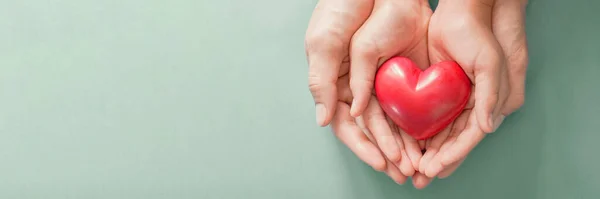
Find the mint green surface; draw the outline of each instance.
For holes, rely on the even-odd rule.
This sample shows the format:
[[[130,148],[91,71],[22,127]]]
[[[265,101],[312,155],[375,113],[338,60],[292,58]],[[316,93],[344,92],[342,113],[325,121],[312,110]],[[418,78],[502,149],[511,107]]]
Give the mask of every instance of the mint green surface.
[[[409,184],[400,186],[361,162],[325,128],[316,127],[312,100],[307,87],[307,67],[303,46],[303,35],[316,0],[213,0],[175,0],[171,1],[117,0],[90,1],[85,0],[5,1],[0,4],[0,198],[5,199],[139,199],[266,199],[351,199],[404,198],[489,199],[524,198],[555,199],[600,198],[600,149],[599,138],[600,62],[600,1],[531,0],[527,19],[530,53],[526,106],[507,119],[502,127],[483,141],[454,175],[444,180],[437,180],[425,190],[416,190]]]

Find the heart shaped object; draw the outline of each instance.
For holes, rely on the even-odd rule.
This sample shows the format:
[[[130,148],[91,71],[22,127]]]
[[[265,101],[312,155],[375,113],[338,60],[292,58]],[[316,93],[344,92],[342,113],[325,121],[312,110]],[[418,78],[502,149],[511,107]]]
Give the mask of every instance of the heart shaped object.
[[[382,108],[389,118],[408,134],[418,140],[423,140],[431,137],[437,134],[445,128],[454,120],[457,118],[467,104],[471,93],[471,82],[461,67],[455,61],[445,61],[432,65],[427,70],[422,70],[412,61],[405,57],[394,57],[384,62],[377,72],[375,80],[375,93]]]

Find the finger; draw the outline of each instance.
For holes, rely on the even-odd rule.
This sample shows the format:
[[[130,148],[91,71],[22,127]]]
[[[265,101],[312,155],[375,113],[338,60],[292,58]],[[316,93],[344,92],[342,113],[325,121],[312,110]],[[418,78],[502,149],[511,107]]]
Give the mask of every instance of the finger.
[[[384,172],[392,179],[397,183],[400,184],[404,184],[406,180],[407,177],[400,171],[397,165],[397,163],[395,163],[384,157],[386,160],[386,164],[387,168]],[[377,142],[372,134],[366,126],[365,121],[363,116],[358,116],[355,120],[357,124],[361,129],[366,137],[375,145],[378,145]]]
[[[430,162],[438,153],[442,145],[447,138],[450,133],[451,127],[454,125],[452,124],[447,127],[441,132],[437,135],[430,139],[431,140],[429,145],[427,148],[425,153],[421,159],[418,169],[420,173],[427,174],[426,170],[427,170],[428,167]],[[434,175],[428,175],[426,176],[432,177],[436,176]]]
[[[496,108],[492,116],[493,122],[493,130],[490,132],[484,132],[487,133],[491,133],[496,131],[503,121],[505,117],[506,116],[502,114],[502,110],[503,110],[507,102],[508,96],[509,98],[510,86],[508,80],[507,70],[506,69],[502,71],[499,95],[498,101],[496,105]]]
[[[406,181],[407,176],[403,174],[399,169],[397,165],[398,164],[391,161],[385,157],[382,157],[386,159],[386,165],[387,167],[384,172],[395,182],[399,184],[404,184]],[[375,145],[377,145],[377,142],[372,134],[367,127],[363,116],[358,116],[355,120],[357,124],[361,129],[366,137]]]
[[[321,0],[317,5],[311,18],[306,34],[306,39],[305,44],[309,67],[309,89],[315,101],[317,124],[323,126],[329,124],[335,112],[337,98],[336,93],[336,82],[340,65],[347,52],[348,45],[353,34],[367,18],[370,10],[368,7],[372,5],[372,0],[350,0],[351,2],[339,0]]]
[[[457,162],[450,165],[445,169],[438,174],[437,177],[441,179],[447,178],[448,177],[455,172],[458,168],[464,161],[466,159],[462,159]]]
[[[362,114],[367,106],[373,89],[373,85],[378,64],[383,61],[396,54],[410,53],[408,49],[417,45],[416,41],[421,41],[412,35],[425,35],[425,32],[421,33],[415,33],[420,22],[415,20],[421,19],[412,15],[417,16],[415,10],[420,10],[416,3],[404,4],[391,0],[379,0],[375,5],[372,13],[368,19],[359,29],[352,38],[350,46],[350,55],[351,59],[350,72],[351,75],[350,84],[354,98],[351,108],[351,115],[355,117]]]
[[[354,118],[349,115],[349,107],[347,104],[339,102],[336,110],[336,114],[332,122],[332,129],[338,139],[348,147],[351,151],[357,155],[357,157],[378,171],[383,171],[387,168],[385,160],[378,148],[373,144],[356,123]]]
[[[392,130],[392,134],[393,134],[400,149],[401,157],[399,163],[395,163],[399,168],[402,174],[406,176],[410,176],[414,175],[415,170],[409,157],[404,148],[404,144],[402,138],[401,138],[399,129],[392,121],[388,119],[388,123],[389,123]]]
[[[353,98],[351,91],[349,87],[349,75],[347,74],[340,77],[339,78],[336,84],[337,90],[338,101],[343,102],[347,104],[350,104]]]
[[[419,163],[419,165],[417,169],[420,173],[425,173],[428,166],[430,162],[435,156],[439,151],[440,150],[435,148],[431,148],[426,150]]]
[[[417,140],[412,137],[403,131],[399,129],[400,131],[400,135],[404,144],[404,148],[407,154],[407,155],[411,161],[413,168],[417,169],[421,160],[423,154],[422,153],[418,143]]]
[[[368,31],[358,31],[351,44],[350,51],[351,60],[350,69],[351,80],[350,78],[350,85],[354,98],[354,99],[351,105],[351,115],[355,117],[362,114],[363,110],[367,107],[372,92],[377,66],[380,57],[380,51],[372,38],[369,38]],[[365,25],[369,24],[370,18]]]
[[[374,96],[371,96],[371,100],[363,115],[362,115],[366,125],[376,141],[378,146],[388,159],[396,164],[401,159],[400,149],[397,144],[396,139],[393,135],[389,123],[388,123],[384,113],[380,107],[377,100]]]
[[[386,164],[387,168],[384,172],[392,179],[397,183],[400,184],[404,184],[406,180],[407,177],[400,171],[397,165],[397,163],[395,163],[384,157],[386,160]],[[361,129],[366,137],[375,145],[378,145],[377,142],[372,134],[366,126],[365,121],[363,116],[358,116],[355,120],[357,124]]]
[[[426,187],[431,183],[432,179],[433,178],[430,178],[421,173],[417,172],[413,177],[413,186],[418,189],[423,189]]]
[[[406,182],[407,178],[406,176],[402,174],[398,167],[390,161],[388,160],[387,164],[387,168],[385,172],[386,174],[398,184],[402,185],[403,184]]]
[[[444,153],[455,141],[456,140],[451,138],[450,140],[449,140],[441,146],[438,152],[431,159],[428,163],[428,164],[424,166],[423,172],[420,172],[423,174],[431,178],[435,177],[436,176],[443,170],[449,166],[445,166],[441,164],[441,159]]]
[[[399,168],[403,175],[404,174],[406,176],[410,176],[414,175],[415,171],[415,169],[412,165],[412,163],[409,158],[405,150],[402,150],[401,153],[401,158],[400,165],[398,165]]]
[[[500,87],[502,71],[504,68],[504,61],[501,50],[499,50],[492,48],[484,48],[475,59],[474,68],[475,84],[475,89],[474,93],[475,97],[475,104],[474,109],[481,129],[486,132],[491,132],[494,130],[493,117],[499,107],[498,105],[500,96]]]
[[[448,150],[444,150],[441,159],[441,164],[444,166],[450,165],[466,157],[471,150],[484,138],[486,134],[480,128],[476,121],[476,114],[471,114],[468,121],[465,129],[456,137],[456,141],[450,146]]]
[[[493,30],[503,50],[507,60],[508,76],[510,91],[508,99],[503,108],[502,113],[504,115],[508,115],[520,108],[524,104],[525,98],[525,80],[528,61],[528,50],[525,29],[525,8],[526,2],[520,1],[497,1],[494,7]]]
[[[469,110],[473,109],[473,108],[475,104],[475,95],[470,95],[467,104],[464,109]],[[471,90],[475,90],[473,86],[472,86]]]
[[[429,177],[434,177],[440,172],[448,167],[442,164],[441,159],[443,156],[444,152],[448,150],[455,142],[459,133],[463,131],[468,121],[471,111],[469,110],[465,110],[459,115],[453,123],[447,135],[439,147],[435,147],[439,150],[435,155],[433,155],[427,163],[422,166],[423,169],[421,173],[422,173]],[[438,146],[438,143],[435,143],[435,146]]]

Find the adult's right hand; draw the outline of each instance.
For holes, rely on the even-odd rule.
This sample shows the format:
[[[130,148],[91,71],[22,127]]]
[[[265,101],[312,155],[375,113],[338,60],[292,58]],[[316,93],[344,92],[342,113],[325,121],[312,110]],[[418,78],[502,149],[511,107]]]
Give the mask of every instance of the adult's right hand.
[[[404,56],[410,58],[423,68],[430,66],[427,54],[427,28],[431,10],[427,0],[320,0],[315,9],[306,34],[306,49],[309,65],[309,88],[315,100],[318,125],[325,126],[331,123],[336,136],[355,153],[358,157],[376,170],[385,172],[398,183],[404,183],[406,176],[412,176],[421,153],[418,144],[411,138],[398,130],[398,128],[387,120],[372,92],[374,79],[377,68],[382,62],[393,56]],[[365,126],[364,130],[358,125],[364,122]]]

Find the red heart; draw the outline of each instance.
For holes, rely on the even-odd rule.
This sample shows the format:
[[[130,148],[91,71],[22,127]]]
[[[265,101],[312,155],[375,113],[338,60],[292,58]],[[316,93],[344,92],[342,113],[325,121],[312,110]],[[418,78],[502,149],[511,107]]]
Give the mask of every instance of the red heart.
[[[431,66],[427,69],[423,71],[413,62],[409,59],[404,57],[393,57],[385,62],[377,72],[375,80],[375,91],[379,102],[383,110],[392,121],[408,134],[418,140],[423,140],[432,137],[448,126],[461,113],[468,102],[471,91],[471,82],[460,66],[455,61],[444,61]]]

